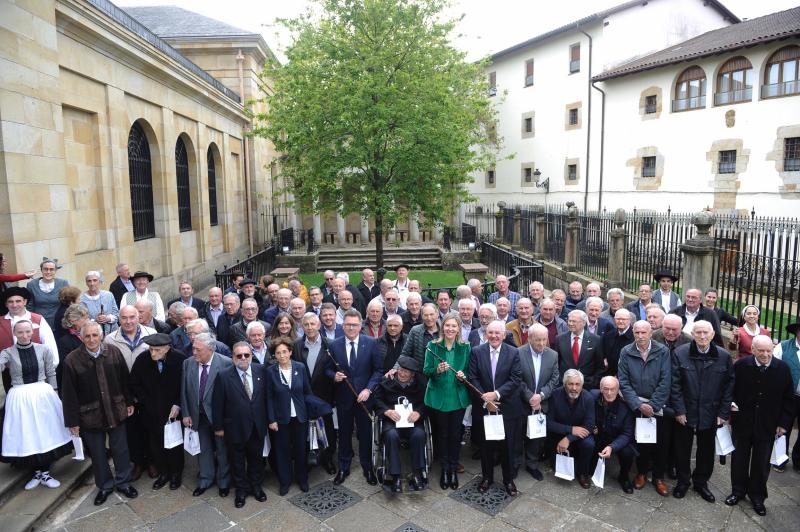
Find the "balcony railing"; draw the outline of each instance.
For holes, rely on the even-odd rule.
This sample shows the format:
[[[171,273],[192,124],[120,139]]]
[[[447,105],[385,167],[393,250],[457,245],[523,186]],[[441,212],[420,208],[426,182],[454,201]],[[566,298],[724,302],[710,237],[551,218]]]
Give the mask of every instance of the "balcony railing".
[[[714,105],[722,105],[740,102],[748,102],[752,100],[752,88],[745,89],[725,92],[717,92],[714,96]]]
[[[766,85],[762,85],[761,90],[761,98],[767,98],[780,97],[789,95],[800,94],[800,81],[794,80],[780,83]]]
[[[574,60],[570,61],[569,68],[569,72],[572,73],[578,72],[580,69],[580,60],[578,59],[579,60]]]
[[[696,97],[680,99],[674,99],[672,102],[672,112],[678,112],[701,108],[706,108],[705,95]]]

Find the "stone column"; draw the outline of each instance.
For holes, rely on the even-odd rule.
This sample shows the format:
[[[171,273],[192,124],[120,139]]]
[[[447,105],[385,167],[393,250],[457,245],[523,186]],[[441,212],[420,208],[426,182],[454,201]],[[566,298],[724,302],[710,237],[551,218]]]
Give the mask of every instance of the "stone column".
[[[683,293],[690,288],[697,288],[702,290],[709,285],[712,278],[713,269],[714,239],[710,235],[710,229],[716,221],[713,214],[706,211],[701,211],[692,217],[692,222],[697,228],[697,235],[680,246],[683,255],[682,284]]]
[[[442,228],[443,227],[439,224],[435,224],[434,226],[433,224],[433,240],[436,242],[441,242],[443,237]]]
[[[568,201],[568,217],[566,230],[564,262],[563,266],[566,271],[575,271],[577,266],[577,253],[579,225],[577,208],[574,203]]]
[[[606,288],[622,287],[625,279],[626,249],[626,241],[627,237],[626,226],[626,214],[624,209],[617,209],[614,214],[613,227],[610,236],[610,240],[608,260],[608,278],[606,282]]]
[[[535,219],[535,246],[534,255],[536,259],[541,260],[545,258],[546,254],[546,228],[544,208],[542,205],[536,205],[533,207]]]
[[[314,240],[317,245],[321,245],[323,235],[322,233],[321,214],[313,214],[313,226]]]
[[[336,220],[337,224],[337,245],[342,246],[346,243],[345,236],[345,220],[341,213],[337,212],[337,216]]]
[[[419,242],[420,238],[420,230],[419,225],[414,215],[409,215],[409,240],[413,242]]]
[[[502,241],[504,233],[503,230],[503,221],[504,217],[502,208],[498,208],[498,210],[495,214],[495,241]]]
[[[518,206],[515,210],[514,217],[513,240],[513,246],[518,248],[521,244],[521,211]]]
[[[361,245],[364,246],[369,245],[369,218],[365,217],[361,217]]]

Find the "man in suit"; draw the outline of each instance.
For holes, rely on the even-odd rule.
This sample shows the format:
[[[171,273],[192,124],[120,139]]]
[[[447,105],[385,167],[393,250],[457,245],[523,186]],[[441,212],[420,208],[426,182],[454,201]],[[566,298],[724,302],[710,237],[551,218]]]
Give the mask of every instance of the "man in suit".
[[[198,433],[201,450],[199,456],[200,474],[198,487],[193,491],[193,497],[201,496],[216,480],[220,496],[225,498],[229,493],[230,477],[225,439],[213,434],[213,393],[216,381],[220,372],[233,366],[231,359],[214,353],[215,339],[209,334],[198,334],[194,339],[192,356],[184,361],[181,391],[181,410],[183,417],[182,421],[184,426],[193,428]]]
[[[529,328],[527,344],[519,348],[519,355],[522,381],[520,387],[521,400],[530,407],[532,412],[541,411],[546,414],[548,409],[548,400],[559,383],[558,354],[547,346],[548,338],[548,331],[543,325],[536,323]],[[539,456],[541,452],[543,439],[529,439],[517,438],[517,445],[520,450],[514,453],[519,459],[524,443],[524,451],[525,469],[537,481],[543,480],[543,476],[538,466]],[[523,416],[523,427],[527,418]]]
[[[601,316],[603,308],[603,302],[601,298],[596,296],[590,296],[585,302],[585,311],[587,315],[587,324],[586,329],[591,333],[604,338],[606,333],[615,329],[613,321],[607,318]]]
[[[179,289],[180,297],[169,302],[168,307],[175,302],[180,302],[187,306],[194,308],[197,310],[199,317],[204,318],[205,316],[205,312],[206,302],[201,299],[193,297],[194,290],[191,284],[187,281],[180,282]]]
[[[169,335],[172,347],[180,351],[186,355],[190,354],[190,349],[186,349],[191,347],[191,341],[188,336],[186,327],[188,323],[195,319],[199,318],[196,308],[187,306],[179,302],[175,302],[183,305],[180,316],[180,326],[173,330]]]
[[[231,334],[231,330],[234,324],[238,323],[241,319],[240,304],[240,300],[238,294],[232,293],[227,293],[222,299],[223,303],[224,313],[218,318],[216,326],[216,338],[230,347],[233,343],[229,341]]]
[[[252,322],[260,322],[264,328],[265,334],[269,334],[271,327],[269,323],[258,319],[259,311],[258,303],[255,299],[247,298],[241,304],[241,320],[235,323],[229,328],[228,339],[231,345],[237,342],[247,341],[247,326]]]
[[[221,289],[217,287],[213,287],[209,289],[209,300],[205,306],[203,315],[207,321],[212,331],[216,334],[217,323],[219,319],[225,312],[222,302],[223,293]]]
[[[461,340],[463,342],[468,342],[472,331],[480,328],[480,324],[479,319],[474,317],[475,309],[473,300],[465,298],[459,300],[457,307],[461,322],[460,324]]]
[[[258,293],[256,286],[256,281],[252,279],[245,279],[240,282],[240,288],[239,295],[241,304],[247,299],[253,299],[257,303],[259,315],[263,313],[268,306],[267,300]]]
[[[533,305],[529,298],[522,297],[517,300],[516,307],[516,319],[510,322],[506,326],[507,330],[512,333],[514,344],[518,347],[524,346],[528,343],[527,332],[529,327],[534,323],[533,314]]]
[[[619,395],[619,380],[613,376],[604,376],[600,382],[600,389],[591,392],[595,401],[595,414],[597,431],[595,450],[602,459],[607,460],[613,455],[617,456],[620,468],[617,479],[623,491],[628,494],[633,494],[633,486],[628,476],[637,452],[634,435],[634,417],[632,412],[627,406]]]
[[[334,485],[342,484],[350,472],[350,466],[353,456],[352,435],[355,424],[359,444],[359,457],[364,476],[370,485],[377,485],[377,479],[371,465],[371,449],[372,431],[371,420],[365,409],[374,389],[380,381],[382,367],[376,341],[368,336],[360,334],[362,325],[360,312],[352,308],[344,317],[344,335],[329,344],[331,356],[326,362],[326,375],[335,381],[335,400],[339,430],[338,436],[339,456],[339,471],[334,479]],[[354,398],[353,391],[357,394]]]
[[[380,295],[380,287],[375,281],[374,273],[370,268],[365,268],[362,272],[362,281],[357,285],[357,289],[365,303]]]
[[[595,455],[595,445],[593,433],[596,425],[594,401],[591,393],[584,389],[584,378],[580,371],[572,368],[565,372],[562,379],[563,386],[555,390],[550,400],[547,422],[547,437],[548,453],[554,450],[559,454],[569,453],[575,460],[575,473],[582,488],[588,489],[590,485],[589,476],[591,472],[592,459]]]
[[[289,305],[293,295],[291,291],[287,288],[280,288],[278,291],[274,300],[275,305],[267,309],[263,314],[263,320],[271,325],[280,312],[290,313]]]
[[[337,310],[333,304],[325,302],[321,305],[319,314],[321,325],[321,335],[328,340],[331,341],[344,335],[344,332],[342,326],[336,322],[336,316]]]
[[[128,265],[124,263],[121,263],[116,266],[117,277],[111,284],[109,288],[114,297],[118,307],[121,307],[121,302],[123,297],[127,292],[135,290],[131,277],[131,273]]]
[[[773,356],[773,346],[770,337],[759,335],[753,339],[752,346],[754,354],[738,360],[734,365],[734,380],[733,401],[739,409],[732,418],[732,432],[735,449],[732,456],[731,471],[732,492],[725,500],[725,505],[734,506],[746,495],[750,498],[755,512],[762,516],[767,515],[764,501],[767,497],[767,482],[770,471],[770,455],[776,438],[787,433],[793,418],[793,382],[788,364]]]
[[[324,297],[332,293],[333,291],[333,283],[335,279],[335,275],[334,271],[330,270],[325,270],[324,275],[324,281],[319,287],[322,292]]]
[[[605,360],[605,375],[617,376],[620,353],[624,347],[634,342],[633,331],[631,327],[632,314],[626,309],[619,309],[615,314],[613,319],[615,326],[614,330],[606,332],[603,338],[603,352]]]
[[[186,333],[190,343],[184,346],[183,351],[186,356],[192,356],[194,339],[198,334],[207,333],[212,333],[206,320],[198,318],[190,321],[185,325]],[[228,358],[232,358],[232,354],[230,348],[225,344],[215,339],[215,352]]]
[[[262,502],[267,498],[261,486],[264,474],[264,469],[262,456],[267,428],[267,400],[265,366],[261,364],[251,364],[252,356],[249,344],[245,342],[236,342],[233,347],[233,355],[234,365],[220,371],[213,392],[213,417],[214,437],[223,438],[229,453],[230,467],[236,489],[235,498],[235,507],[240,508],[244,506],[248,494],[252,494],[257,501]]]
[[[669,313],[678,315],[682,319],[684,332],[691,335],[692,327],[694,322],[702,320],[710,323],[714,331],[714,341],[718,346],[723,347],[724,343],[720,327],[719,319],[714,311],[706,307],[702,306],[701,301],[702,294],[700,290],[695,288],[691,288],[685,291],[684,300],[684,304],[672,309]]]
[[[294,342],[292,358],[306,366],[310,385],[313,394],[332,406],[334,399],[334,387],[333,382],[325,373],[327,363],[329,359],[329,341],[320,334],[321,322],[315,314],[310,312],[305,314],[302,320],[305,336]],[[329,444],[320,454],[320,463],[328,474],[335,475],[336,471],[334,460],[334,454],[336,450],[336,440],[332,414],[328,414],[323,417],[326,434]]]
[[[680,297],[672,290],[674,283],[678,281],[678,277],[674,275],[668,270],[664,270],[654,274],[654,279],[658,284],[658,288],[652,296],[652,301],[661,305],[665,312],[669,313],[674,309],[681,305]]]
[[[519,425],[519,418],[525,416],[525,409],[519,395],[521,376],[519,356],[517,349],[504,343],[506,325],[499,321],[491,322],[487,328],[487,343],[481,345],[472,349],[469,361],[469,382],[479,390],[486,409],[490,412],[497,413],[499,402],[503,421],[505,439],[500,441],[484,441],[481,446],[481,460],[482,480],[478,488],[481,493],[486,493],[493,482],[494,457],[496,452],[500,453],[504,488],[508,496],[516,496],[518,492],[513,480],[514,453]]]
[[[556,349],[559,354],[559,368],[562,375],[569,369],[578,369],[584,377],[586,389],[596,389],[605,368],[602,346],[602,340],[599,336],[589,333],[585,328],[587,320],[586,313],[578,310],[574,310],[569,313],[567,324],[570,332],[559,335],[556,341]]]
[[[309,289],[309,296],[310,304],[306,307],[306,312],[312,312],[319,317],[320,314],[321,307],[323,300],[323,296],[321,291],[318,287],[314,286]]]
[[[625,306],[626,309],[634,315],[634,321],[645,320],[647,319],[647,314],[646,307],[651,303],[652,297],[652,289],[649,284],[641,284],[638,289],[638,299]]]

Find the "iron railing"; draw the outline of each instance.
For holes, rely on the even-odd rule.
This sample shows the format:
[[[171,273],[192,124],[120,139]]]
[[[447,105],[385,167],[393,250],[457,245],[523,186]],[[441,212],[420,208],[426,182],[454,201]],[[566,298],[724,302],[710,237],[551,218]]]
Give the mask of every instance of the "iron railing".
[[[278,237],[272,241],[277,247],[277,253],[284,255],[301,255],[312,254],[318,250],[318,246],[315,240],[313,229],[303,230],[290,227],[280,231]]]
[[[560,207],[550,207],[544,214],[546,228],[545,233],[546,238],[545,245],[546,254],[552,260],[563,264],[565,257],[565,251],[566,229],[568,216],[566,208]]]
[[[247,277],[256,280],[272,271],[276,267],[277,246],[273,243],[266,244],[264,249],[252,255],[248,254],[246,258],[242,260],[237,259],[236,263],[230,266],[224,264],[222,269],[214,272],[216,286],[224,290],[231,285],[231,276],[235,273],[241,273]]]
[[[613,227],[613,214],[604,212],[600,213],[594,212],[578,214],[579,227],[576,265],[578,271],[599,280],[604,280],[608,278],[608,265],[610,242],[610,234]]]
[[[636,292],[641,284],[652,284],[654,274],[663,270],[669,270],[679,278],[682,270],[682,254],[679,246],[695,234],[696,228],[691,222],[691,214],[643,212],[634,208],[631,214],[627,217],[626,224],[627,239],[626,246],[625,289]],[[678,280],[674,288],[677,292],[681,286]]]

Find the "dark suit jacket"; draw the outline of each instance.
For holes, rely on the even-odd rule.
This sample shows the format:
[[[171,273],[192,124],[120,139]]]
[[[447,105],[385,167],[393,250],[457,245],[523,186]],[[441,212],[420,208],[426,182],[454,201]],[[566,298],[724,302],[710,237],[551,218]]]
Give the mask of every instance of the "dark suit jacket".
[[[266,371],[267,381],[267,420],[268,424],[275,422],[282,424],[288,424],[291,419],[291,410],[290,401],[294,402],[296,417],[298,422],[305,424],[308,420],[306,405],[306,397],[312,394],[309,382],[308,372],[303,363],[291,360],[292,372],[291,386],[287,386],[281,379],[279,363],[268,366]]]
[[[698,314],[695,318],[695,321],[704,320],[710,322],[714,331],[715,335],[713,340],[715,344],[724,347],[724,340],[721,332],[720,323],[716,313],[713,310],[701,305],[698,310]],[[669,314],[675,314],[681,317],[684,325],[686,325],[686,306],[685,303],[671,310]]]
[[[577,367],[574,362],[572,353],[571,332],[563,333],[557,336],[555,348],[559,354],[559,369],[562,376],[569,369],[578,369],[584,376],[584,388],[589,389],[597,388],[605,369],[602,342],[600,337],[584,330]]]
[[[624,347],[634,342],[632,327],[630,325],[624,334],[620,335],[615,327],[603,336],[603,354],[608,363],[608,366],[605,372],[606,375],[617,375],[620,353]]]
[[[144,356],[137,357],[132,367],[129,382],[133,395],[137,399],[143,421],[149,429],[163,430],[171,409],[173,405],[180,406],[180,401],[184,355],[180,352],[170,348],[164,359],[163,371],[159,373],[157,363],[153,361],[148,351]]]
[[[570,406],[568,396],[563,386],[555,390],[549,401],[549,411],[547,417],[547,433],[566,437],[571,442],[581,439],[572,434],[572,427],[579,426],[586,428],[592,434],[596,425],[594,399],[591,393],[583,388],[574,408]]]
[[[611,446],[613,453],[618,453],[627,446],[638,455],[635,443],[634,414],[620,396],[610,405],[605,402],[599,390],[591,390],[591,394],[595,402],[595,417],[598,433],[595,438],[598,447],[602,449],[606,446]]]
[[[609,331],[615,331],[616,329],[614,322],[605,317],[599,316],[598,319],[597,332],[593,333],[602,338]],[[587,325],[587,331],[588,329],[588,323]]]
[[[267,426],[267,379],[264,366],[259,364],[251,364],[248,370],[252,377],[252,398],[248,400],[238,368],[234,365],[221,371],[217,377],[213,393],[213,427],[215,431],[224,430],[224,436],[225,440],[234,444],[242,444],[248,441],[254,430],[262,441],[266,434]]]
[[[640,300],[636,298],[636,300],[629,304],[624,307],[625,308],[634,315],[634,317],[631,322],[631,326],[637,321],[643,319],[647,319],[641,317],[639,306]]]
[[[342,336],[329,343],[329,349],[333,359],[329,357],[326,362],[326,375],[333,381],[336,372],[340,371],[334,361],[335,360],[342,372],[346,374],[357,393],[367,388],[372,392],[380,381],[381,377],[382,363],[378,349],[377,342],[372,338],[363,334],[358,337],[357,359],[354,367],[350,367],[347,355],[349,341],[346,336]],[[354,409],[355,404],[355,398],[345,381],[334,384],[334,394],[337,411]]]
[[[422,324],[421,310],[416,319],[413,319],[410,313],[407,311],[402,314],[403,328],[404,333],[408,334],[413,326]]]
[[[469,333],[468,343],[470,343],[471,347],[475,347],[481,344],[479,329],[480,327],[474,329]],[[504,342],[511,346],[516,347],[514,340],[513,335],[510,331],[506,331],[506,337],[504,340]]]
[[[733,366],[734,376],[733,400],[740,410],[733,415],[731,424],[734,434],[752,435],[757,440],[770,440],[775,438],[775,432],[778,425],[788,430],[793,422],[793,385],[790,370],[786,363],[773,356],[770,365],[764,373],[756,366],[755,357],[751,355],[740,359]]]
[[[216,335],[218,340],[230,347],[231,343],[229,342],[230,330],[233,325],[241,320],[241,314],[238,312],[232,316],[223,311],[223,313],[219,316],[216,328]]]
[[[198,313],[199,317],[204,319],[206,316],[206,301],[200,299],[193,296],[192,301],[191,307],[196,309]],[[171,301],[164,306],[168,309],[173,303],[181,301],[181,298],[176,298]]]
[[[333,405],[334,395],[334,389],[333,382],[325,373],[329,358],[327,354],[329,341],[323,336],[321,336],[322,345],[312,374],[307,364],[308,356],[308,348],[306,347],[304,338],[299,339],[294,343],[292,359],[303,364],[306,370],[312,393],[328,403]]]
[[[537,386],[532,356],[532,351],[529,343],[519,349],[519,354],[522,380],[520,388],[520,397],[524,404],[528,405],[532,396],[537,393],[541,395],[541,403],[542,411],[546,413],[548,409],[548,399],[560,384],[560,375],[558,367],[558,353],[546,346],[541,356],[540,374]]]
[[[338,338],[344,336],[344,334],[343,327],[339,324],[335,324],[335,333],[334,331],[335,338]],[[320,333],[323,337],[327,339],[326,333],[324,325],[322,325],[321,328]]]
[[[363,300],[368,303],[374,298],[380,295],[380,287],[378,283],[374,283],[371,289],[367,287],[363,281],[357,285],[357,289]]]
[[[348,284],[345,289],[351,292],[353,296],[353,302],[352,307],[359,311],[364,318],[366,315],[366,307],[369,301],[365,302],[360,292],[351,285]],[[334,300],[334,296],[331,292],[323,297],[323,302],[328,302],[334,304],[338,309],[339,307],[338,300]]]
[[[230,327],[228,334],[228,339],[231,345],[239,341],[247,341],[246,328],[243,321],[239,321]],[[268,337],[272,327],[269,323],[259,320],[264,327],[266,337]]]
[[[514,418],[527,415],[529,409],[525,408],[520,398],[519,391],[521,380],[521,373],[519,356],[516,348],[504,343],[501,344],[496,368],[494,381],[492,380],[490,346],[488,342],[476,347],[472,348],[469,359],[469,382],[483,393],[497,390],[500,395],[501,409],[502,416]]]
[[[118,306],[118,308],[121,304],[121,301],[124,295],[130,290],[124,285],[119,276],[117,276],[115,280],[110,284],[109,290],[113,295]]]

